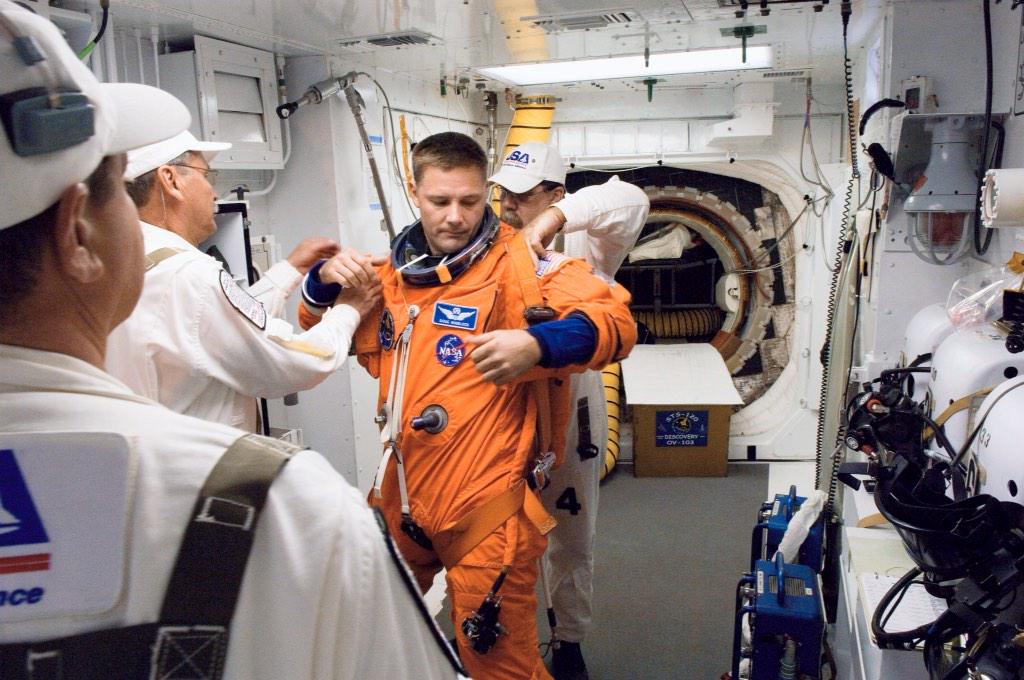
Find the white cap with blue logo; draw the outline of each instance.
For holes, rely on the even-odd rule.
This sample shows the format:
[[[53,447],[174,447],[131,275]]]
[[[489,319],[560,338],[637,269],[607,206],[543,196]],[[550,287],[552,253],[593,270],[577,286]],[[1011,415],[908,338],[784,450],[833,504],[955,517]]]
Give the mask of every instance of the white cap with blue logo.
[[[543,181],[549,181],[565,184],[566,170],[564,162],[556,148],[541,142],[527,142],[516,147],[508,153],[502,163],[500,170],[488,180],[513,193],[525,193]]]

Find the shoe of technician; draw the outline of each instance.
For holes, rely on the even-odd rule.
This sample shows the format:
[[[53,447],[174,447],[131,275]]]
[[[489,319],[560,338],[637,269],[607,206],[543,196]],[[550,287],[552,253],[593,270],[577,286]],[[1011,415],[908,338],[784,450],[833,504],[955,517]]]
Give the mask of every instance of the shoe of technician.
[[[558,635],[563,644],[553,653],[553,672],[556,680],[578,680],[588,677],[579,646],[590,627],[592,618],[592,583],[599,480],[608,436],[607,410],[600,371],[572,375],[570,422],[566,434],[566,448],[563,465],[551,473],[551,484],[542,494],[543,502],[559,523],[551,533],[543,564],[556,615]],[[586,260],[602,276],[611,281],[646,223],[650,201],[643,190],[614,176],[603,184],[585,187],[572,194],[565,194],[565,164],[555,148],[540,142],[529,142],[512,150],[491,180],[501,188],[501,220],[517,228],[528,227],[529,238],[541,251],[557,233],[564,233],[564,254]],[[581,434],[579,415],[589,421]]]
[[[14,123],[0,131],[0,568],[0,676],[22,678],[107,678],[196,677],[241,680],[456,678],[460,672],[372,512],[317,452],[290,450],[239,430],[177,414],[136,394],[103,371],[106,335],[131,313],[143,286],[144,251],[137,214],[122,182],[127,149],[171,136],[189,125],[187,108],[168,93],[141,85],[101,85],[77,58],[52,24],[7,0],[0,0],[0,87]],[[175,603],[181,617],[169,622],[160,613],[186,525],[189,532],[212,530],[217,537],[253,541],[236,584],[225,583],[212,594],[238,596],[226,626],[212,629],[188,615],[206,605],[197,592]],[[202,484],[222,454],[240,438],[250,447],[244,463],[273,454],[283,464],[259,512],[220,498],[217,505],[196,504]],[[201,543],[200,564],[217,564],[220,544]],[[201,581],[218,585],[222,570],[200,570]]]
[[[146,281],[141,301],[132,316],[111,335],[106,369],[139,394],[154,399],[175,411],[251,431],[257,430],[257,397],[278,397],[313,387],[337,369],[346,358],[350,340],[369,299],[354,292],[332,310],[313,332],[294,335],[289,324],[277,318],[287,298],[313,263],[338,251],[337,244],[327,239],[307,239],[248,290],[240,287],[215,259],[196,248],[215,232],[211,159],[230,144],[197,141],[188,131],[170,139],[129,153],[126,178],[131,180],[128,189],[139,210],[147,257]]]

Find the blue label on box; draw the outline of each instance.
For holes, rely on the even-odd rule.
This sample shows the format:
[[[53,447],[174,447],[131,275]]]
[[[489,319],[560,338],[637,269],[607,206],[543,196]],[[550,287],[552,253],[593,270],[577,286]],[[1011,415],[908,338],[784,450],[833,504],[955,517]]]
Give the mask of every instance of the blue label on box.
[[[675,410],[673,411],[656,411],[655,443],[656,447],[707,447],[709,422],[707,410]]]

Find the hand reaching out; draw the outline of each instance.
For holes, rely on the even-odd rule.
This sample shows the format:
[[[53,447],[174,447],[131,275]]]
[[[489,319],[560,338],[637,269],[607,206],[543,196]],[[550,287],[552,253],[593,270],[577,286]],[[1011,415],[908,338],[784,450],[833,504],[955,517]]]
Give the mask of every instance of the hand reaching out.
[[[301,241],[286,259],[294,268],[304,275],[318,260],[332,257],[340,251],[340,246],[336,241],[322,237],[312,237]]]

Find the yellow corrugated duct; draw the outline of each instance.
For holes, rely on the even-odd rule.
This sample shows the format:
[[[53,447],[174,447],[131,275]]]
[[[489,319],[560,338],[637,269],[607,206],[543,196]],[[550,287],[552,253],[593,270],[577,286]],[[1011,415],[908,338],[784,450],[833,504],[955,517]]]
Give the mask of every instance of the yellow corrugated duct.
[[[601,475],[602,481],[614,467],[618,459],[620,451],[619,441],[621,380],[621,363],[614,363],[605,367],[602,372],[602,378],[607,408],[608,438]]]
[[[517,96],[515,102],[515,111],[511,122],[502,156],[503,157],[513,148],[521,144],[532,141],[547,142],[555,110],[555,97],[551,95],[532,95],[528,96]]]
[[[555,109],[555,97],[551,95],[532,95],[530,96],[517,96],[515,102],[515,110],[506,139],[505,145],[500,158],[503,159],[515,147],[527,142],[535,141],[547,143]],[[500,207],[496,191],[492,199],[492,207],[496,213],[500,215]]]
[[[725,315],[723,311],[717,307],[657,313],[646,311],[634,311],[633,316],[638,322],[643,323],[658,339],[673,338],[686,338],[710,335],[716,333],[722,326]]]

